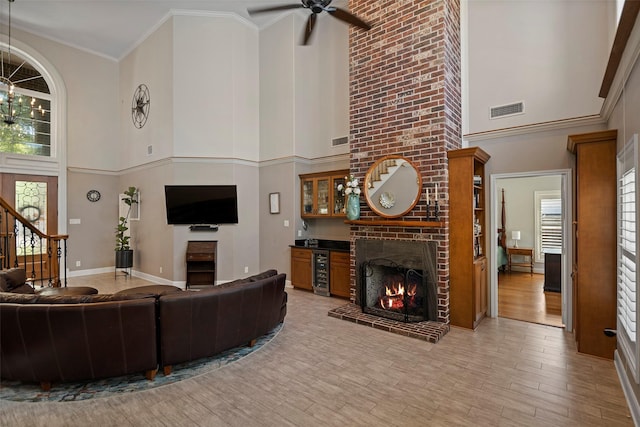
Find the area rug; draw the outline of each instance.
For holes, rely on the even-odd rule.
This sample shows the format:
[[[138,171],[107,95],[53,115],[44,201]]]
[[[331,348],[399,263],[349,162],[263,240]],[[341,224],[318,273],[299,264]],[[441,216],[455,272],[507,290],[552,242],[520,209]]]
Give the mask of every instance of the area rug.
[[[231,349],[211,358],[207,358],[181,364],[173,365],[172,374],[165,376],[160,370],[153,381],[147,380],[142,373],[123,376],[88,382],[60,383],[53,383],[50,391],[43,391],[40,386],[32,383],[24,383],[17,381],[0,381],[0,400],[5,400],[25,402],[69,402],[108,397],[118,394],[147,390],[167,385],[219,369],[255,352],[273,340],[283,327],[282,322],[270,332],[258,339],[253,347],[244,346]]]

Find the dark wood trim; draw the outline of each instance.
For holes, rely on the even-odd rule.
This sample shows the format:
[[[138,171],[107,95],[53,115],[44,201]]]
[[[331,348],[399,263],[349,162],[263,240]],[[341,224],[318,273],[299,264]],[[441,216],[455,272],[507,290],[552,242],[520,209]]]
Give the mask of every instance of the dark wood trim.
[[[368,220],[366,219],[361,219],[359,220],[345,220],[344,222],[349,225],[366,226],[377,226],[400,227],[412,228],[433,227],[444,227],[446,223],[438,221],[427,221],[411,220],[407,221],[397,220],[375,219]]]
[[[571,153],[576,154],[577,146],[582,143],[587,143],[613,140],[617,140],[617,130],[613,129],[615,130],[611,130],[596,132],[592,132],[583,134],[569,135],[567,143],[567,148]]]
[[[484,165],[489,159],[491,156],[479,147],[470,147],[461,149],[451,150],[447,152],[447,159],[458,158],[462,158],[466,157],[471,156],[477,160],[482,162]]]
[[[607,98],[613,81],[618,70],[624,51],[640,10],[640,1],[636,0],[626,0],[624,4],[623,8],[608,62],[600,90],[599,95],[602,98]]]

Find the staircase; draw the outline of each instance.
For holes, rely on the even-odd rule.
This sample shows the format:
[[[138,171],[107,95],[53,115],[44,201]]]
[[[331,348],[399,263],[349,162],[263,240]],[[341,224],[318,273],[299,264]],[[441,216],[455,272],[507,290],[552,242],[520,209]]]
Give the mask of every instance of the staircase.
[[[367,183],[369,192],[374,193],[377,191],[378,184],[382,183],[390,176],[394,173],[397,168],[397,164],[396,159],[386,159],[381,162],[371,171],[370,176],[370,181]]]
[[[21,215],[4,199],[0,197],[0,270],[15,268],[21,268],[26,271],[29,283],[35,288],[38,283],[40,287],[66,287],[67,283],[66,243],[69,235],[45,235],[28,220]]]

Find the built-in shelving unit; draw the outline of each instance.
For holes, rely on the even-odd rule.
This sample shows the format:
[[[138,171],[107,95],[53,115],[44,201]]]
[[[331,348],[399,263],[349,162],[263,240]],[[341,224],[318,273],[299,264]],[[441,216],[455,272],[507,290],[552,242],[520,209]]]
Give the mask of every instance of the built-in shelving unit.
[[[475,329],[487,313],[487,284],[486,234],[484,230],[486,222],[485,201],[485,180],[484,167],[490,156],[478,147],[448,151],[449,167],[450,257],[450,321],[452,325]]]
[[[346,183],[346,177],[350,171],[347,170],[332,171],[299,175],[301,186],[301,218],[345,217],[345,197],[342,191],[337,188],[342,184],[343,188]]]

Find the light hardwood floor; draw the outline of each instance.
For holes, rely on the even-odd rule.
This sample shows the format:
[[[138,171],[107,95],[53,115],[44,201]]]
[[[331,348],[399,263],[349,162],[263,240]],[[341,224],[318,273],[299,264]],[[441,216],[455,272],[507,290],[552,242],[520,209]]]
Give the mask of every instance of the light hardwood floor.
[[[563,327],[561,311],[561,294],[554,292],[544,292],[544,274],[532,274],[525,272],[515,272],[507,273],[499,272],[498,277],[498,315],[502,317],[553,326]]]
[[[288,289],[289,297],[288,312],[283,329],[273,340],[258,351],[224,368],[187,380],[148,391],[89,401],[60,403],[20,403],[0,401],[0,426],[372,426],[629,426],[633,425],[612,361],[577,354],[572,336],[562,329],[501,318],[483,320],[476,332],[454,327],[437,345],[328,317],[327,311],[346,302],[342,300],[319,296],[304,291]],[[72,281],[96,287],[104,293],[143,283],[138,279],[113,278],[112,274]]]

